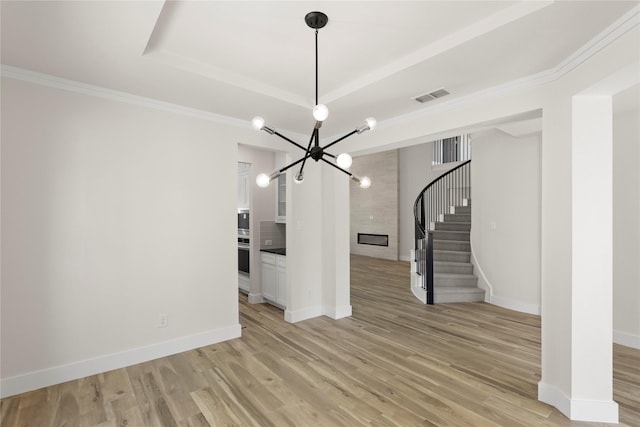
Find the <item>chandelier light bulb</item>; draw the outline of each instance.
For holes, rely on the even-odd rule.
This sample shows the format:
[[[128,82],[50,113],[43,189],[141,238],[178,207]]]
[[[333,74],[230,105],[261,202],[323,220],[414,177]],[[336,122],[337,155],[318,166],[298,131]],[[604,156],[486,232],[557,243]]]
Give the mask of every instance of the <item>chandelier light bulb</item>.
[[[252,123],[253,127],[257,130],[262,130],[264,127],[265,122],[263,118],[259,116],[257,116],[252,119]]]
[[[376,119],[372,117],[369,117],[365,119],[365,121],[370,130],[376,129],[375,128],[377,123]]]
[[[304,181],[304,177],[302,172],[300,172],[296,174],[294,178],[294,183],[296,184],[300,184]]]
[[[352,157],[347,153],[340,153],[342,154],[338,155],[336,161],[338,166],[344,169],[348,169],[351,167],[352,163]]]
[[[370,187],[371,185],[371,181],[369,177],[368,177],[365,176],[360,179],[360,187],[364,189],[366,189]]]
[[[268,186],[270,182],[270,178],[267,174],[263,173],[260,173],[256,178],[256,183],[259,187],[264,188]]]
[[[327,119],[329,112],[328,108],[323,104],[317,104],[313,109],[313,116],[317,121],[322,122]]]

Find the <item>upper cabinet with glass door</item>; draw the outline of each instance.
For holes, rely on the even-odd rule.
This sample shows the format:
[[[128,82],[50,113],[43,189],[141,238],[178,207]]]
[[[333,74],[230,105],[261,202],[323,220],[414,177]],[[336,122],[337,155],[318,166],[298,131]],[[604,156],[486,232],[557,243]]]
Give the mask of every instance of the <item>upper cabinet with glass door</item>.
[[[278,177],[277,181],[276,208],[276,216],[275,223],[286,223],[286,174],[283,174]]]
[[[237,198],[238,210],[248,210],[250,207],[250,169],[251,163],[238,162],[237,188],[238,196]]]
[[[286,193],[287,173],[284,173],[277,178],[276,196],[275,217],[275,223],[286,223]],[[287,162],[286,153],[278,152],[275,155],[275,160],[276,168],[282,168]]]

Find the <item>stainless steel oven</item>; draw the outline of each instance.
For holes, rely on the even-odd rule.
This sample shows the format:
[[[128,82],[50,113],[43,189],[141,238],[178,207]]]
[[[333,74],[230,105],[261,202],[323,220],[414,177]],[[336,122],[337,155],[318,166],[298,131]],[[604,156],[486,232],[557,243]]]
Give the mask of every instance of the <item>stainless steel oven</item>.
[[[249,234],[250,229],[249,212],[248,210],[240,210],[238,213],[238,271],[248,275],[250,272],[250,239]]]
[[[242,237],[238,236],[238,271],[248,274],[250,273],[250,251],[249,238]]]
[[[250,228],[250,222],[249,220],[250,216],[249,211],[243,211],[245,210],[241,211],[237,214],[238,218],[238,229],[241,230],[249,230]]]

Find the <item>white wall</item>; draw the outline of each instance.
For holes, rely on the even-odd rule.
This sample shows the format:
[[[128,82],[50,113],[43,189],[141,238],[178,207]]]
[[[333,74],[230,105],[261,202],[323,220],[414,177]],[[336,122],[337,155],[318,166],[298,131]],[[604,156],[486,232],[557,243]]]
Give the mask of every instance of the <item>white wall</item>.
[[[356,181],[351,180],[350,187],[350,252],[354,254],[394,260],[398,260],[398,197],[399,187],[398,164],[398,150],[392,150],[353,158],[353,164],[350,170],[359,176],[368,176],[372,182],[371,187],[363,190]],[[388,235],[388,246],[357,244],[357,233]]]
[[[406,261],[411,261],[410,252],[414,247],[414,238],[415,232],[413,208],[416,199],[421,191],[432,181],[449,170],[459,165],[459,162],[441,165],[432,165],[433,157],[433,145],[430,141],[411,146],[398,149],[399,167],[399,188],[398,192],[399,206],[398,216],[399,220],[399,259]]]
[[[631,98],[635,105],[621,113],[614,115],[613,126],[614,135],[613,154],[613,299],[614,309],[613,313],[614,341],[640,348],[640,132],[639,93],[637,85],[633,90]],[[616,103],[616,97],[614,97],[614,107]]]
[[[422,190],[430,181],[432,165],[432,155],[433,151],[431,143],[425,143],[398,150],[399,162],[399,210],[398,214],[399,222],[399,247],[398,251],[400,260],[411,261],[410,252],[414,247],[414,237],[415,231],[413,209],[415,201],[418,195]]]
[[[3,396],[119,367],[239,336],[237,293],[237,255],[234,250],[236,238],[236,201],[237,135],[230,135],[211,122],[4,78],[2,84],[2,254],[1,367]],[[169,315],[169,327],[157,328],[161,312]]]
[[[476,264],[475,273],[479,278],[480,285],[488,285],[487,300],[501,306],[539,315],[540,306],[540,134],[516,138],[496,129],[472,134],[472,146],[473,154],[471,166],[472,198],[472,219],[471,242]]]

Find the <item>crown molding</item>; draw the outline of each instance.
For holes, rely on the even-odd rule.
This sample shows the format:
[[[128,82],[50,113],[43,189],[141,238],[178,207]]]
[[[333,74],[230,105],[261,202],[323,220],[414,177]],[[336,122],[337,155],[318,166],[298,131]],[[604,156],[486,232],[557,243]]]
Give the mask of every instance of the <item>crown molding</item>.
[[[155,99],[131,94],[126,92],[118,91],[95,85],[80,82],[3,64],[0,64],[0,74],[4,77],[27,82],[39,85],[73,92],[100,98],[134,105],[205,120],[242,129],[252,129],[249,121],[230,117],[172,103],[161,101]]]

